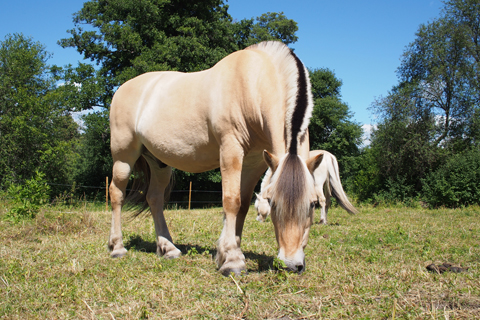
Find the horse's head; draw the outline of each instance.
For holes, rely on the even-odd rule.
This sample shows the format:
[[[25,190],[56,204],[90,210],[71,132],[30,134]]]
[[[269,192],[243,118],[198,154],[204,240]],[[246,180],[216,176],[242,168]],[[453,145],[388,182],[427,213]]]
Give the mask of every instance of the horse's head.
[[[297,155],[287,153],[280,159],[264,150],[264,159],[273,172],[269,185],[262,195],[270,203],[271,217],[275,229],[276,239],[279,246],[278,258],[285,263],[287,270],[302,273],[305,269],[304,249],[307,244],[310,227],[313,221],[313,214],[316,202],[318,201],[314,183],[313,172],[318,166],[323,158],[323,153],[310,158],[306,161]]]
[[[256,194],[255,207],[257,211],[257,216],[256,220],[262,222],[264,222],[270,213],[270,204],[269,204],[267,199],[263,198],[261,194]]]

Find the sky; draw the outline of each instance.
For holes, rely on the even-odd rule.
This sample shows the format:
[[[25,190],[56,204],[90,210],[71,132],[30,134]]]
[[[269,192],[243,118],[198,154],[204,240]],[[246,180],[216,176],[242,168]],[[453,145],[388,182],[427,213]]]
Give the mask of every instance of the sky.
[[[351,120],[367,128],[375,122],[369,108],[376,97],[386,96],[391,88],[398,83],[396,71],[400,64],[400,58],[406,46],[415,40],[415,34],[421,24],[426,24],[439,16],[443,3],[439,0],[334,0],[228,0],[229,13],[235,21],[247,18],[254,18],[268,12],[281,12],[298,23],[298,41],[290,46],[308,68],[329,68],[343,83],[341,89],[342,101],[348,104],[352,114]],[[83,57],[72,48],[63,49],[56,43],[59,39],[69,37],[67,30],[74,28],[72,18],[74,13],[81,9],[85,0],[21,0],[11,1],[1,0],[0,21],[0,41],[4,40],[7,34],[22,33],[45,45],[47,51],[54,55],[47,63],[62,66],[68,64],[76,65],[78,61],[83,61]]]

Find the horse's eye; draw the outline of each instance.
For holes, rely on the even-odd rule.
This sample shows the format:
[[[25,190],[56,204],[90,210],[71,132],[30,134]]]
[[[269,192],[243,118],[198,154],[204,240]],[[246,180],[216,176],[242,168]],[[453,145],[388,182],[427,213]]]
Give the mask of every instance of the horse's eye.
[[[311,209],[314,209],[316,206],[318,202],[317,201],[313,201],[313,203],[312,201],[310,205]]]

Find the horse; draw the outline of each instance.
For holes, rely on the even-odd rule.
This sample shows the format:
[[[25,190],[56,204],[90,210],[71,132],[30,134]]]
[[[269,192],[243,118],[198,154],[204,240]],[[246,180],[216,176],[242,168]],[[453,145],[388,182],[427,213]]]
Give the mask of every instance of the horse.
[[[256,183],[268,167],[272,173],[268,196],[271,200],[271,215],[274,222],[279,258],[284,262],[287,270],[301,273],[306,269],[304,252],[313,216],[314,205],[317,200],[313,172],[320,163],[321,157],[309,157],[308,126],[313,109],[313,101],[308,71],[294,52],[281,42],[270,41],[256,44],[228,55],[210,69],[191,73],[170,71],[145,73],[122,84],[113,96],[110,110],[111,150],[113,160],[112,181],[109,188],[112,208],[112,220],[108,246],[111,257],[123,257],[126,253],[121,232],[121,212],[126,197],[125,192],[132,170],[136,169],[135,177],[144,177],[136,194],[152,214],[156,233],[157,254],[166,258],[178,258],[182,253],[173,243],[164,215],[165,191],[169,185],[173,167],[180,170],[195,173],[220,168],[222,183],[223,228],[217,243],[216,261],[219,272],[224,275],[239,274],[246,270],[245,258],[241,250],[242,230]]]
[[[331,205],[332,189],[333,191],[333,195],[337,200],[341,207],[351,214],[354,214],[358,212],[356,208],[350,203],[342,187],[339,174],[338,163],[334,155],[324,150],[316,150],[310,151],[309,156],[311,157],[323,154],[323,160],[314,172],[315,184],[321,210],[320,224],[327,224],[327,217],[328,209]],[[257,214],[256,221],[264,222],[270,213],[270,206],[268,200],[262,196],[263,191],[267,188],[271,174],[271,173],[268,169],[261,184],[260,193],[256,194],[255,207]]]

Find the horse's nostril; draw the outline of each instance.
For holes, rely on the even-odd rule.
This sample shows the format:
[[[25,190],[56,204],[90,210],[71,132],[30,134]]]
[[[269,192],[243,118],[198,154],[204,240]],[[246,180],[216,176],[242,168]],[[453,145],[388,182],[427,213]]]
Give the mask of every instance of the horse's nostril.
[[[304,265],[302,264],[300,264],[296,266],[297,270],[297,274],[298,272],[299,274],[303,272],[304,270]]]

